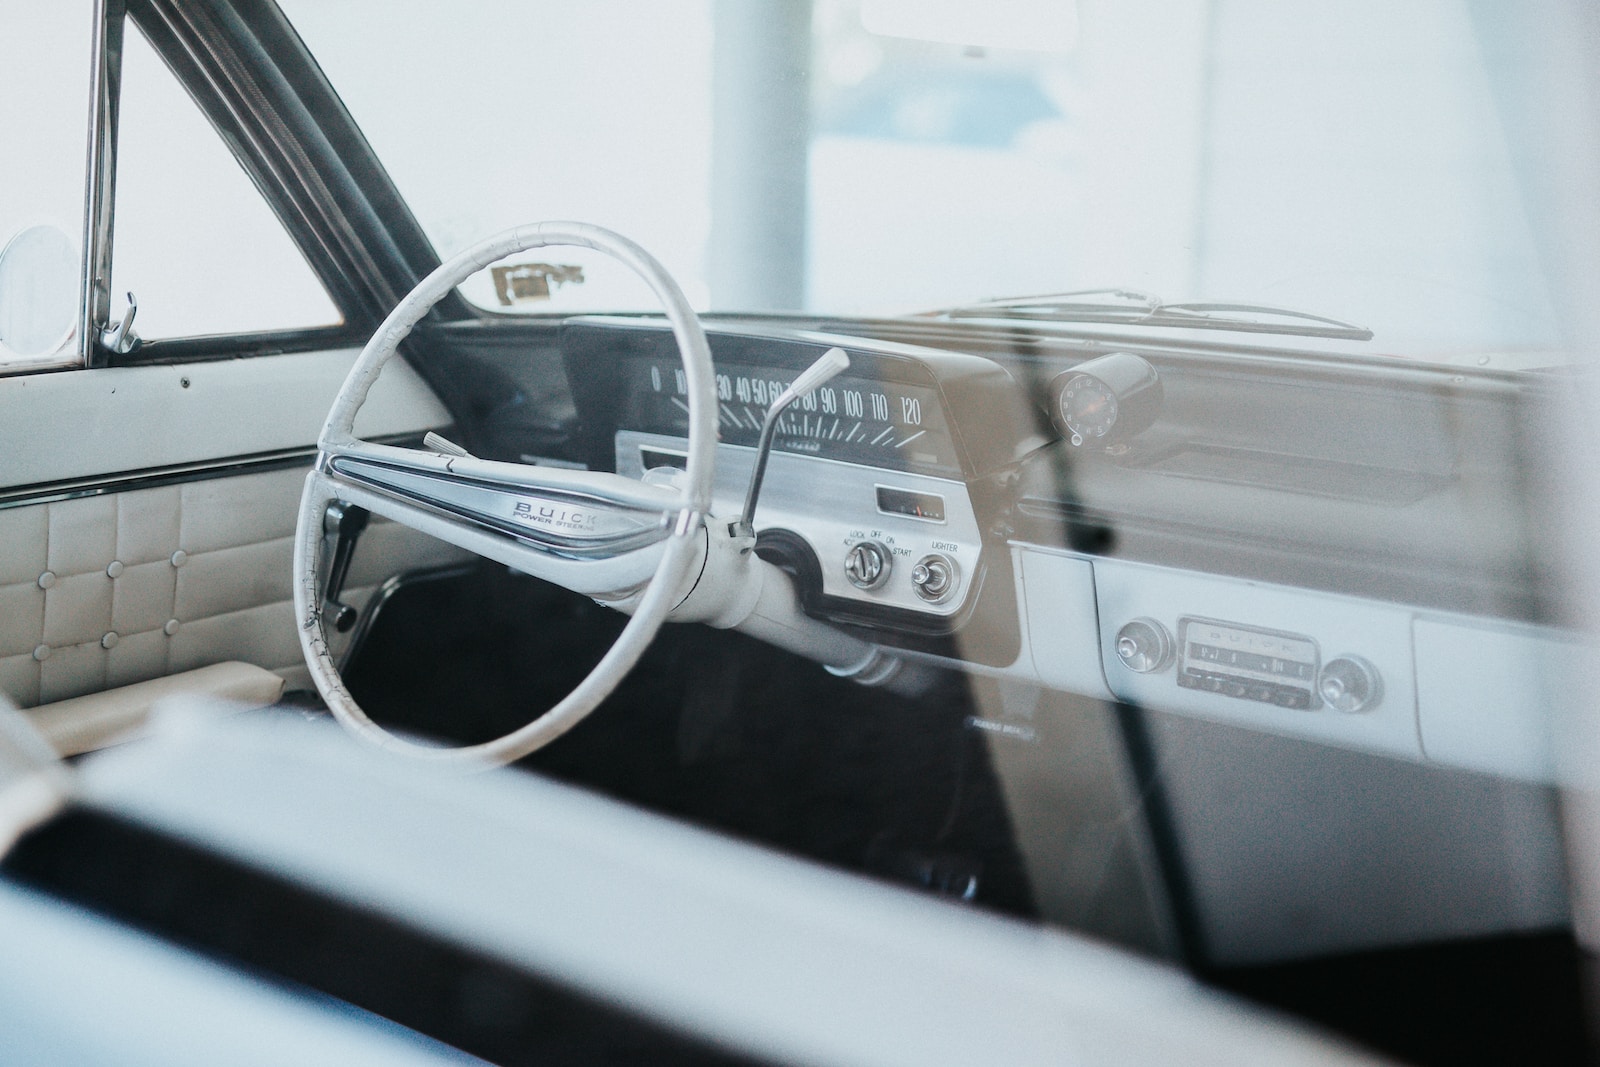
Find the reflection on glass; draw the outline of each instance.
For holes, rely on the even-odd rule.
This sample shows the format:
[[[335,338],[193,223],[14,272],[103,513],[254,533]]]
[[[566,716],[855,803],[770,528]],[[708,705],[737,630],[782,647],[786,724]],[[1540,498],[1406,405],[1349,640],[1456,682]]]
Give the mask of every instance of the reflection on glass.
[[[79,295],[77,244],[56,226],[38,225],[27,228],[14,236],[0,253],[0,346],[17,356],[29,357],[53,354],[66,346],[74,334]]]

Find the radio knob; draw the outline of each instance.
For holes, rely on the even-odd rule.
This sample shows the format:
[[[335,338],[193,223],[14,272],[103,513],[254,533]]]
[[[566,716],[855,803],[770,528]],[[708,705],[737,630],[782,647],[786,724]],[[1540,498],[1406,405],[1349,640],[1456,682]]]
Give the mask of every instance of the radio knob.
[[[1341,712],[1355,713],[1367,710],[1377,705],[1382,697],[1381,679],[1375,667],[1366,660],[1356,656],[1342,656],[1329,661],[1323,666],[1318,683],[1318,693],[1326,704]]]
[[[856,587],[866,590],[876,589],[887,581],[891,567],[890,554],[884,546],[874,541],[863,541],[851,546],[846,556],[844,568],[847,579]]]
[[[1173,645],[1171,636],[1163,625],[1151,618],[1138,618],[1124,625],[1118,632],[1114,647],[1118,657],[1128,669],[1138,673],[1150,673],[1163,669],[1172,657]]]
[[[931,603],[937,603],[946,599],[954,592],[956,585],[956,565],[949,558],[939,554],[930,554],[919,561],[912,570],[910,579],[914,590],[920,598]]]

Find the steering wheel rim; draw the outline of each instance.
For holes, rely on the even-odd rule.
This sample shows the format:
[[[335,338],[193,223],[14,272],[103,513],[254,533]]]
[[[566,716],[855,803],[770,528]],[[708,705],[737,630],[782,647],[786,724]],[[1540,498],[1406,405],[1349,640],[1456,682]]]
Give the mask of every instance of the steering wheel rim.
[[[319,458],[306,480],[295,534],[293,590],[300,645],[312,679],[336,720],[360,738],[392,752],[436,763],[493,766],[521,758],[567,732],[603,701],[632,668],[685,591],[681,587],[705,546],[704,518],[710,506],[716,438],[714,373],[705,333],[683,293],[661,264],[635,243],[611,231],[589,224],[562,221],[537,223],[501,232],[477,243],[440,265],[399,302],[367,343],[336,396],[318,439]],[[386,456],[405,451],[363,443],[353,434],[356,415],[383,368],[415,326],[436,303],[474,273],[511,254],[545,246],[586,247],[607,255],[634,270],[656,293],[677,342],[686,377],[689,426],[686,471],[675,490],[659,493],[654,503],[671,525],[663,539],[627,555],[642,555],[662,544],[659,561],[621,634],[590,674],[562,700],[517,730],[489,742],[459,747],[437,747],[401,738],[375,723],[351,696],[332,657],[323,620],[321,558],[324,508],[333,499],[361,494],[362,487],[341,479],[337,464],[342,457]],[[505,535],[472,530],[454,519],[424,516],[422,507],[394,505],[383,514],[483,554],[488,539]],[[537,485],[559,484],[559,491],[582,493],[589,483],[608,476],[530,468],[542,472]],[[473,459],[473,468],[504,473],[515,465]],[[594,566],[580,561],[563,560],[550,566]],[[437,465],[454,474],[455,464],[441,460]]]

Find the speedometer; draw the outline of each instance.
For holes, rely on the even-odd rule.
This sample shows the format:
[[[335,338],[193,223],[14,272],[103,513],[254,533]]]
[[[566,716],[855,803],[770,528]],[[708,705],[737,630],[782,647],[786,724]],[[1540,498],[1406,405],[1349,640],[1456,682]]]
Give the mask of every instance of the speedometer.
[[[1007,467],[1047,442],[1040,412],[1005,369],[985,357],[883,341],[765,325],[758,327],[711,323],[705,332],[712,351],[715,412],[721,444],[736,448],[755,448],[772,404],[800,374],[830,348],[841,347],[849,354],[849,368],[786,406],[774,425],[773,452],[799,454],[830,462],[946,478],[980,478]],[[670,440],[687,437],[689,393],[670,330],[660,322],[592,317],[562,326],[560,346],[578,418],[571,429],[571,450],[592,465],[610,463],[616,433],[627,430],[655,438],[661,466],[672,464]]]
[[[773,449],[892,469],[919,470],[950,474],[961,470],[936,388],[846,374],[801,397],[778,418]],[[769,405],[785,390],[798,371],[718,361],[715,375],[720,439],[728,444],[755,446]],[[626,421],[635,428],[663,434],[684,434],[688,423],[687,384],[676,361],[653,358],[634,364],[629,390],[634,409]]]

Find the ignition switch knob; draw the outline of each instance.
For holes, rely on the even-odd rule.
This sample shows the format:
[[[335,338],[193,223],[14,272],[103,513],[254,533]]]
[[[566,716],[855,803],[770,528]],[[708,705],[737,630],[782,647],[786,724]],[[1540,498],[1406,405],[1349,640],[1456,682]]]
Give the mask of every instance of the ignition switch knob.
[[[1318,691],[1324,702],[1338,711],[1352,713],[1364,711],[1379,704],[1382,694],[1381,679],[1375,667],[1366,660],[1356,656],[1342,656],[1329,661],[1323,666],[1319,680]]]
[[[953,593],[956,585],[956,565],[949,558],[939,554],[930,554],[919,561],[913,568],[910,579],[914,590],[920,598],[931,603],[936,603],[946,599]]]
[[[844,569],[848,580],[858,588],[869,590],[878,588],[887,581],[891,567],[890,552],[882,545],[873,541],[863,541],[852,546],[847,553]]]
[[[1118,657],[1128,669],[1138,673],[1151,673],[1164,668],[1173,655],[1173,642],[1169,633],[1161,623],[1149,618],[1138,618],[1127,623],[1119,630],[1114,647]]]

